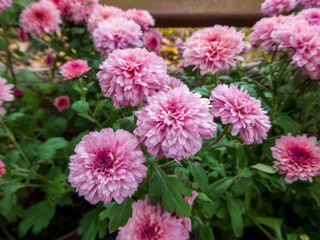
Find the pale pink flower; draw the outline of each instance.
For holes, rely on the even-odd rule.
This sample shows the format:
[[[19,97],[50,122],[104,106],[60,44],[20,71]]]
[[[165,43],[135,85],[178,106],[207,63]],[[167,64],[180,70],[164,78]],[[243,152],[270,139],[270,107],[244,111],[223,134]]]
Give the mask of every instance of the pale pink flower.
[[[298,2],[304,6],[304,8],[320,8],[320,1],[318,0],[297,0]]]
[[[29,35],[25,32],[23,28],[19,28],[18,31],[19,40],[22,42],[28,42],[29,40]]]
[[[180,87],[156,93],[147,99],[147,104],[144,105],[141,110],[134,112],[141,124],[139,127],[135,129],[135,134],[141,137],[140,142],[146,146],[150,154],[159,158],[165,156],[168,158],[173,158],[178,161],[182,159],[186,159],[200,151],[203,139],[211,139],[213,134],[217,129],[217,125],[213,122],[213,118],[209,111],[210,107],[210,103],[208,99],[202,98],[199,93],[193,93],[189,91],[188,87],[185,85]]]
[[[295,0],[266,0],[262,3],[261,8],[261,10],[264,15],[273,16],[279,15],[281,13],[285,13],[289,12],[293,10],[297,4],[297,1]]]
[[[15,87],[14,86],[13,84],[7,84],[7,80],[1,77],[0,78],[0,101],[2,102],[13,101],[14,99],[13,91],[11,90]]]
[[[50,34],[54,33],[56,31],[60,30],[59,26],[62,22],[59,11],[53,3],[49,1],[41,1],[39,2],[35,2],[30,4],[24,9],[20,15],[19,20],[21,25],[26,32],[32,34],[37,34],[40,38],[43,33]]]
[[[151,51],[156,53],[160,53],[162,42],[162,37],[161,33],[153,29],[148,29],[150,30],[145,31],[143,37],[144,46],[145,46],[148,51]]]
[[[82,21],[87,21],[90,16],[92,15],[93,11],[97,5],[98,4],[98,0],[67,0],[67,3],[70,8],[69,7],[70,15],[66,18],[70,21],[75,22],[73,23],[78,24]]]
[[[185,85],[182,81],[176,78],[169,76],[167,83],[167,87],[168,89],[172,89]]]
[[[73,1],[67,0],[50,0],[51,2],[55,4],[58,9],[63,17],[69,17],[71,14],[71,10]]]
[[[220,68],[229,69],[229,65],[233,66],[237,65],[236,64],[235,60],[243,60],[245,59],[241,56],[236,55],[242,52],[245,46],[245,42],[243,41],[245,34],[241,32],[237,32],[236,28],[218,25],[216,26],[199,30],[192,34],[190,38],[186,40],[185,45],[185,49],[183,53],[184,61],[185,66],[194,66],[194,70],[200,68],[202,76],[210,70],[212,74],[216,73]]]
[[[76,146],[75,150],[76,154],[71,156],[69,166],[70,172],[68,180],[76,190],[80,196],[84,196],[91,204],[95,204],[101,201],[105,204],[109,203],[113,199],[120,205],[126,197],[131,197],[137,189],[139,184],[146,176],[147,168],[143,163],[147,160],[140,148],[138,139],[132,134],[126,131],[120,129],[115,132],[110,128],[104,129],[99,132],[91,132],[83,137],[80,143]]]
[[[1,159],[0,160],[0,179],[5,172],[6,172],[5,165]]]
[[[142,40],[141,42],[142,32],[140,26],[136,23],[123,17],[113,17],[99,23],[97,28],[93,32],[92,37],[94,41],[95,48],[103,55],[107,55],[116,49],[124,49],[128,48],[132,46],[134,47],[138,47],[142,46]]]
[[[116,240],[185,240],[189,239],[189,234],[187,230],[182,223],[182,219],[175,216],[165,211],[162,207],[160,203],[154,206],[151,203],[147,196],[144,201],[140,200],[132,204],[132,216],[124,227],[120,227],[118,235]]]
[[[7,9],[7,8],[12,6],[12,0],[0,0],[0,13]]]
[[[263,140],[267,138],[267,133],[271,127],[270,123],[269,118],[266,114],[267,112],[262,109],[260,100],[258,100],[250,96],[247,92],[247,90],[243,91],[243,88],[239,89],[234,85],[232,83],[229,88],[226,84],[219,84],[211,93],[210,101],[212,99],[212,113],[214,117],[220,117],[223,124],[233,124],[231,134],[234,136],[240,132],[240,137],[243,141],[245,145],[253,144],[255,140],[258,144],[261,144]]]
[[[168,78],[167,73],[166,64],[162,58],[157,56],[155,53],[149,52],[145,49],[128,49],[124,50],[117,50],[113,51],[100,67],[100,71],[97,75],[103,93],[105,97],[110,97],[113,99],[115,108],[119,108],[119,105],[125,106],[129,105],[136,106],[153,94],[156,90],[160,90],[165,88]]]
[[[67,96],[60,96],[56,98],[55,99],[54,104],[53,104],[57,109],[57,110],[61,112],[66,108],[70,107],[70,98]]]
[[[143,30],[146,30],[148,27],[153,26],[155,25],[155,21],[154,19],[149,12],[145,10],[135,9],[128,9],[126,12],[126,17],[134,21],[141,26]]]
[[[178,50],[180,56],[183,56],[184,47],[184,43],[182,39],[180,38],[179,37],[176,41],[176,46]]]
[[[91,69],[88,65],[87,61],[86,60],[78,59],[79,60],[69,61],[67,62],[61,66],[60,65],[59,71],[60,69],[60,73],[64,78],[64,80],[67,80],[82,76],[84,74],[90,70]]]
[[[94,8],[94,9],[91,16],[89,18],[87,22],[88,30],[89,32],[93,33],[93,32],[98,26],[99,22],[106,20],[111,17],[116,17],[123,16],[124,14],[124,12],[119,8],[111,6],[101,5],[99,5]]]
[[[306,20],[309,24],[314,25],[318,25],[316,26],[320,27],[320,8],[309,8],[311,9],[306,9],[299,12],[298,16],[299,16]],[[320,30],[319,33],[320,35]]]
[[[308,138],[306,134],[299,136],[293,137],[290,133],[286,136],[283,136],[279,139],[276,140],[276,145],[271,148],[273,158],[277,159],[275,160],[273,167],[279,169],[280,174],[286,174],[286,182],[290,183],[300,180],[312,182],[312,177],[320,175],[320,147],[317,143],[317,139],[313,137]]]

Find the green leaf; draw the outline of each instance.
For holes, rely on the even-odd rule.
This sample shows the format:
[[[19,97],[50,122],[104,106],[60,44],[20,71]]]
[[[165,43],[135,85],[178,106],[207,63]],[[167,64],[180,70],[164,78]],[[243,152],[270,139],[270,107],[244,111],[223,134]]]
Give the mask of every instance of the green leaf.
[[[295,134],[301,127],[301,125],[296,121],[289,116],[290,115],[284,114],[280,114],[274,121],[274,123],[281,127],[284,131],[286,133],[284,134],[289,133]]]
[[[165,172],[164,172],[159,168],[155,168],[153,174],[153,180],[149,188],[149,195],[151,198],[151,203],[154,205],[158,203],[161,200],[162,205],[167,212],[172,213],[174,210],[180,217],[190,217],[191,213],[190,207],[187,201],[183,197],[183,195],[188,196],[192,195],[191,191],[189,190],[181,180],[171,178],[167,176]]]
[[[318,177],[319,178],[315,178],[312,184],[310,185],[309,190],[311,194],[311,195],[315,200],[316,201],[318,206],[320,206],[320,178]]]
[[[54,215],[55,211],[56,210],[45,201],[41,201],[36,204],[33,205],[26,210],[24,214],[24,219],[19,223],[18,230],[18,234],[19,238],[21,238],[25,236],[31,227],[32,227],[32,233],[35,234],[39,234],[43,228],[45,228],[49,225],[50,221]]]
[[[103,221],[109,216],[111,208],[117,203],[114,202],[110,202],[109,204],[105,206],[107,208],[105,209],[99,213],[99,220],[102,221]]]
[[[16,203],[17,198],[15,194],[15,192],[24,187],[25,186],[21,184],[17,185],[13,184],[8,184],[10,185],[1,186],[1,190],[3,191],[4,195],[0,200],[0,211],[3,215],[7,215],[11,210],[11,209]]]
[[[73,110],[78,113],[86,113],[88,111],[89,107],[89,103],[81,100],[77,101],[72,104],[72,110]]]
[[[226,196],[227,204],[231,219],[232,228],[234,233],[236,237],[240,238],[243,234],[243,230],[244,228],[243,223],[241,206],[239,201],[233,197],[232,198],[231,194],[227,193]]]
[[[236,150],[237,160],[240,168],[243,169],[247,166],[248,160],[244,149],[242,145],[240,144],[239,143],[236,147]]]
[[[60,117],[51,117],[45,121],[44,122],[44,126],[43,130],[48,134],[51,136],[60,136],[66,131],[68,122],[66,118]]]
[[[25,114],[20,112],[15,112],[17,113],[13,113],[9,115],[5,116],[4,120],[9,123],[16,121],[17,119],[22,117],[26,115]]]
[[[271,167],[271,166],[259,163],[257,164],[256,164],[250,167],[251,168],[253,168],[261,171],[266,173],[273,174],[277,172],[278,170],[278,169]]]
[[[137,125],[133,122],[133,118],[131,117],[127,118],[122,118],[117,121],[119,124],[119,128],[130,132],[133,133],[133,132],[137,127]]]
[[[277,238],[275,239],[279,240],[282,240],[283,238],[282,239],[281,227],[283,220],[278,218],[268,217],[254,217],[254,220],[261,224],[269,227],[275,231]]]
[[[209,227],[211,226],[207,226],[203,224],[200,224],[199,227],[199,240],[213,240],[215,239],[211,228]]]
[[[191,91],[199,93],[204,97],[209,98],[214,87],[211,85],[203,85],[203,86],[195,88]]]
[[[226,177],[217,181],[210,185],[209,186],[206,191],[207,195],[212,199],[214,200],[218,198],[227,191],[229,187],[233,184],[234,180],[234,178],[230,177]]]
[[[112,232],[116,230],[120,227],[125,225],[130,217],[132,216],[132,204],[133,200],[128,197],[125,200],[122,204],[119,205],[117,204],[112,207],[109,214],[110,223],[109,224],[109,228],[110,232]]]
[[[67,146],[68,146],[68,141],[63,138],[59,137],[54,137],[56,138],[51,138],[46,141],[45,143],[41,144],[38,151],[38,155],[37,157],[38,161],[45,161],[54,158],[56,151],[56,150],[61,149]]]
[[[192,162],[189,162],[190,170],[194,180],[194,182],[199,184],[200,188],[200,189],[204,191],[207,187],[208,183],[208,178],[204,169],[198,166]]]
[[[213,203],[213,202],[206,194],[202,192],[198,192],[198,194],[197,198],[207,202]]]
[[[231,189],[232,193],[236,195],[240,195],[245,193],[248,190],[252,183],[252,178],[240,177],[234,184]]]

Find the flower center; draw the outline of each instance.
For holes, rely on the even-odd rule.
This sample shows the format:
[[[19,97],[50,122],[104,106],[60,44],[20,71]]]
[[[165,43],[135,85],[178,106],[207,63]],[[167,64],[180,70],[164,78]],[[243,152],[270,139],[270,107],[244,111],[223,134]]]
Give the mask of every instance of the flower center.
[[[155,224],[151,225],[149,224],[151,223],[147,223],[141,230],[140,234],[141,240],[155,240],[157,236],[158,232],[157,233]]]
[[[110,151],[101,151],[97,153],[96,152],[96,156],[95,167],[101,172],[107,172],[108,169],[112,168],[115,161],[115,158]]]
[[[297,146],[292,149],[291,150],[291,155],[294,161],[300,163],[305,163],[309,161],[310,159],[310,154],[304,149],[298,146]]]
[[[60,98],[62,99],[59,99],[58,105],[61,106],[65,106],[67,104],[67,100],[64,98]]]
[[[43,21],[44,20],[44,16],[42,12],[35,12],[35,16],[39,21]]]
[[[74,70],[78,68],[79,68],[79,64],[77,63],[72,63],[70,67],[72,67],[70,68]]]
[[[154,37],[151,42],[151,46],[154,47],[155,47],[159,44],[157,44],[157,41]]]

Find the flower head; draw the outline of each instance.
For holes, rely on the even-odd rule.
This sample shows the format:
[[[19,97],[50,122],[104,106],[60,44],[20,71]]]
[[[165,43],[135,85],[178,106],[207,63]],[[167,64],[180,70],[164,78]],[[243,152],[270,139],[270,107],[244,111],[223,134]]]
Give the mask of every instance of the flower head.
[[[267,133],[271,127],[270,123],[269,118],[266,114],[267,112],[262,109],[260,101],[250,96],[247,92],[247,90],[243,91],[243,88],[239,89],[234,85],[232,83],[229,88],[226,84],[219,84],[211,93],[210,101],[212,99],[212,113],[214,117],[220,117],[223,124],[233,124],[231,134],[234,136],[240,132],[240,137],[243,141],[245,145],[253,144],[255,140],[258,144],[261,144],[263,140],[267,138]]]
[[[67,80],[82,76],[84,74],[90,70],[91,69],[88,65],[87,61],[86,60],[78,59],[79,60],[69,61],[67,62],[61,66],[60,65],[59,71],[60,69],[60,73],[64,78],[64,80]]]
[[[24,30],[28,33],[32,34],[36,34],[41,37],[43,33],[50,34],[60,29],[59,26],[62,23],[59,11],[53,3],[49,1],[41,1],[39,2],[35,2],[30,4],[24,9],[20,15],[19,20]]]
[[[159,53],[161,49],[162,41],[162,37],[161,33],[153,29],[148,29],[150,30],[145,31],[143,37],[143,41],[145,46],[148,51],[153,51],[151,52]]]
[[[104,61],[100,67],[100,71],[97,75],[103,93],[106,97],[110,97],[113,99],[115,108],[119,108],[119,105],[125,106],[129,105],[136,106],[153,94],[154,94],[155,90],[160,90],[164,88],[167,82],[168,77],[167,74],[166,64],[162,58],[153,53],[149,52],[145,49],[127,49],[125,50],[115,50],[109,55],[108,59]]]
[[[176,46],[178,50],[180,56],[183,56],[183,54],[184,48],[183,50],[184,46],[184,43],[182,39],[180,38],[179,37],[176,41]]]
[[[7,80],[1,77],[0,78],[0,100],[1,102],[12,101],[14,100],[14,95],[12,94],[13,92],[12,90],[14,86],[13,84],[7,84]]]
[[[320,27],[320,8],[309,8],[311,9],[306,9],[299,12],[298,16],[299,16],[306,20],[309,24],[314,25],[318,25],[316,26]],[[320,30],[319,33],[320,35]]]
[[[281,13],[289,12],[290,11],[294,9],[297,4],[296,0],[266,0],[262,3],[261,8],[261,10],[264,15],[271,16],[275,16],[280,14]]]
[[[128,9],[126,12],[126,17],[134,21],[141,26],[143,30],[146,30],[148,27],[153,26],[155,25],[155,21],[154,19],[149,12],[145,10],[135,9]]]
[[[93,33],[93,32],[98,26],[99,22],[106,20],[112,17],[117,17],[122,16],[125,14],[124,13],[120,8],[109,6],[103,5],[99,5],[94,8],[94,9],[91,16],[89,18],[87,22],[89,32]]]
[[[22,90],[15,88],[13,90],[13,94],[17,97],[23,97],[24,93]]]
[[[61,112],[62,111],[66,108],[68,108],[70,105],[70,98],[67,96],[60,96],[56,98],[55,99],[54,104],[53,104],[57,109],[57,110]]]
[[[45,63],[47,66],[47,67],[51,68],[55,62],[55,59],[53,55],[51,54],[49,54],[45,59]]]
[[[23,28],[19,28],[18,31],[19,40],[22,42],[28,42],[29,40],[29,35],[25,32]]]
[[[320,8],[320,1],[318,0],[297,0],[299,3],[303,5],[305,9],[308,8]]]
[[[0,179],[5,172],[6,172],[5,165],[1,159],[0,160]]]
[[[308,138],[307,135],[298,136],[294,137],[290,134],[286,135],[288,136],[283,136],[279,139],[276,140],[276,145],[271,148],[273,158],[277,159],[275,160],[273,167],[275,168],[279,168],[281,174],[286,174],[286,182],[291,183],[300,179],[300,180],[312,182],[312,177],[320,175],[320,148],[315,137]]]
[[[147,147],[149,153],[161,159],[164,155],[168,158],[173,158],[178,161],[182,159],[186,159],[200,151],[203,139],[211,139],[213,134],[217,129],[217,125],[213,122],[213,118],[209,111],[210,107],[209,99],[201,98],[200,93],[191,93],[186,85],[180,87],[156,93],[147,99],[147,104],[144,105],[141,110],[134,112],[141,124],[139,127],[135,129],[135,134],[141,137],[140,141]]]
[[[71,156],[69,166],[70,172],[69,177],[69,181],[73,187],[75,187],[80,196],[84,196],[86,200],[93,204],[101,201],[107,204],[113,199],[119,204],[123,202],[126,197],[131,197],[137,189],[138,185],[146,175],[147,169],[143,164],[146,160],[140,148],[138,139],[130,133],[120,129],[115,132],[110,128],[104,129],[99,132],[91,132],[83,137],[80,143],[76,146],[75,150],[76,154]]]
[[[245,42],[243,41],[245,34],[241,32],[237,32],[236,29],[237,28],[217,25],[216,26],[209,28],[202,29],[195,32],[190,38],[186,40],[185,45],[185,49],[183,53],[184,61],[185,66],[195,66],[193,70],[200,68],[202,76],[203,75],[210,70],[212,74],[216,73],[219,68],[229,69],[229,65],[234,66],[236,65],[235,60],[241,60],[245,59],[241,56],[237,56],[237,54],[241,53],[245,46]]]
[[[185,240],[189,239],[189,235],[188,231],[182,223],[183,222],[181,218],[178,218],[167,212],[163,209],[160,203],[155,206],[152,205],[147,196],[144,201],[140,200],[132,204],[132,216],[124,227],[119,228],[119,233],[116,239],[119,240]]]
[[[140,26],[136,23],[123,17],[113,17],[99,23],[97,28],[93,32],[92,36],[94,41],[95,48],[103,55],[107,55],[116,49],[125,49],[131,47],[131,46],[136,47],[140,47],[142,44],[141,38],[142,34]]]
[[[184,85],[185,85],[182,81],[176,78],[169,76],[167,83],[167,87],[168,89],[172,89],[183,86]]]
[[[0,0],[0,13],[7,9],[7,8],[12,6],[12,0]]]
[[[82,21],[87,21],[90,16],[92,15],[93,11],[97,5],[98,4],[98,0],[68,0],[66,1],[70,8],[69,7],[70,15],[66,18],[70,21],[75,22],[73,23],[78,24]]]

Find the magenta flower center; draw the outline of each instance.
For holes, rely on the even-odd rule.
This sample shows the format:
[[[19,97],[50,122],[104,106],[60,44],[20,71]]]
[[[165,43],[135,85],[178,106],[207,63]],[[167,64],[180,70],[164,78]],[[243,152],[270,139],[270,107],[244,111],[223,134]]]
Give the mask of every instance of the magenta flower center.
[[[58,104],[59,106],[63,106],[67,105],[67,99],[63,98],[60,98]]]
[[[80,67],[78,63],[75,62],[71,64],[70,67],[72,70],[78,69]]]
[[[108,172],[108,169],[112,168],[115,161],[115,158],[110,151],[101,151],[97,153],[96,152],[96,156],[95,167],[98,171],[103,173]]]
[[[303,164],[308,162],[310,161],[310,157],[311,157],[309,153],[309,152],[306,151],[306,149],[304,149],[298,146],[296,146],[291,149],[291,155],[292,159],[296,162],[301,163]]]
[[[156,238],[158,234],[158,232],[156,231],[156,227],[155,224],[151,225],[149,224],[151,223],[147,223],[141,230],[140,234],[140,238],[143,240],[154,240],[158,238]]]
[[[41,12],[35,12],[35,16],[39,21],[43,21],[45,17],[43,13]]]

